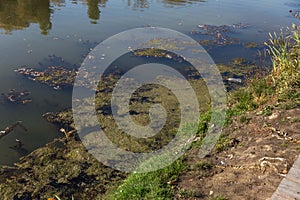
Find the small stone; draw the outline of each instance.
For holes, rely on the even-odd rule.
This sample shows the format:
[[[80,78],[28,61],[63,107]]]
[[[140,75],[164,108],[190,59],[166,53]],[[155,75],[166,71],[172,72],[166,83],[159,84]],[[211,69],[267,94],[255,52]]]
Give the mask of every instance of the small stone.
[[[270,120],[278,118],[279,115],[276,113],[274,113],[268,117]]]

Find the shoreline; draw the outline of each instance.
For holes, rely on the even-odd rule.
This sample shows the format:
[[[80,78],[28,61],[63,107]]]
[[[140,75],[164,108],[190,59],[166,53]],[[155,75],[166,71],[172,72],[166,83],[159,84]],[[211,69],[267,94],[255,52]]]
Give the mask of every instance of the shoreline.
[[[247,87],[238,90],[230,94],[227,132],[224,133],[212,154],[207,158],[199,160],[196,155],[197,149],[201,144],[201,140],[195,142],[185,156],[165,170],[147,174],[126,174],[106,167],[94,159],[85,149],[76,136],[72,135],[69,139],[63,138],[57,139],[25,156],[13,167],[1,167],[0,174],[0,195],[6,199],[41,199],[54,198],[55,194],[64,199],[92,199],[96,198],[127,199],[133,195],[137,198],[143,198],[162,197],[170,195],[179,199],[233,199],[241,196],[234,195],[247,195],[245,197],[260,195],[261,199],[271,194],[276,185],[288,171],[296,156],[300,153],[299,139],[300,115],[299,80],[300,68],[289,68],[290,64],[288,59],[284,66],[276,65],[270,75],[263,77],[254,77]],[[153,180],[157,187],[149,188],[141,183],[145,180],[149,181],[149,177],[158,175],[165,176],[166,180]],[[209,116],[204,115],[198,136],[203,136],[208,128],[204,126]],[[277,164],[270,161],[278,156],[285,159]],[[140,187],[134,190],[130,184],[137,180]],[[291,46],[289,50],[296,54],[296,58],[299,59],[300,53]],[[289,83],[294,87],[286,86],[286,81],[295,81]],[[285,77],[283,72],[289,72],[291,76]],[[288,132],[291,139],[285,137],[284,132]],[[269,48],[277,47],[275,43],[271,43]],[[272,54],[273,61],[277,59],[276,55]],[[236,184],[240,179],[241,185]],[[202,185],[203,182],[208,184]],[[250,183],[251,187],[247,187]]]

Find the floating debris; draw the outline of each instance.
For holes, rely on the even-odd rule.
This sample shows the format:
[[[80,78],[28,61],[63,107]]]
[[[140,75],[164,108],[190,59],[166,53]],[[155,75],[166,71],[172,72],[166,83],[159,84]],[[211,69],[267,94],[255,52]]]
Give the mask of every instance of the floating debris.
[[[64,133],[67,140],[68,140],[70,136],[76,132],[76,130],[66,131],[66,129],[62,128],[61,127],[60,132]]]
[[[248,24],[242,23],[236,23],[238,24],[234,24],[230,26],[233,27],[235,29],[242,29],[247,28],[250,26]]]
[[[13,124],[7,127],[3,130],[0,131],[0,139],[5,136],[12,132],[14,129],[15,131],[15,128],[19,126],[20,127],[25,131],[27,131],[27,129],[22,123],[22,121],[18,121]]]
[[[73,69],[66,69],[65,67],[61,66],[52,66],[43,71],[38,71],[32,68],[29,68],[25,67],[15,70],[15,72],[24,76],[31,80],[45,84],[57,90],[68,87],[72,86],[74,82],[76,75],[76,71]]]
[[[21,156],[24,156],[28,154],[28,150],[22,147],[25,145],[20,141],[22,140],[16,139],[15,141],[16,143],[17,144],[11,147],[8,147],[12,149]]]
[[[294,11],[291,10],[292,16],[296,18],[300,19],[300,10]]]
[[[16,144],[14,147],[18,148],[22,148],[24,144],[18,139],[15,140]]]
[[[8,93],[6,94],[3,93],[1,94],[2,102],[5,103],[21,104],[24,105],[29,103],[33,100],[28,97],[30,94],[30,92],[26,90],[22,91],[18,91],[14,89],[10,89]]]
[[[203,24],[198,25],[198,28],[202,29],[200,30],[202,31],[192,31],[191,34],[198,35],[207,36],[211,38],[211,39],[200,40],[200,44],[207,45],[224,45],[235,44],[239,43],[239,40],[235,38],[231,38],[226,34],[235,32],[236,29],[243,29],[248,27],[248,25],[243,23],[237,23],[239,24],[228,25],[224,25],[218,26]]]
[[[242,79],[238,78],[228,78],[227,81],[238,83],[242,83]]]

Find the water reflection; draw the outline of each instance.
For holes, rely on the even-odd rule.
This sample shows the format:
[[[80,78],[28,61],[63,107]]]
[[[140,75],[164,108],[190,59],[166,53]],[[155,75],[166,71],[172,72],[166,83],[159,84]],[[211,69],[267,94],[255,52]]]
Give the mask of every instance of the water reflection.
[[[191,4],[195,2],[206,2],[206,0],[161,0],[161,2],[169,7],[176,6],[183,6],[187,4]],[[135,9],[139,8],[140,9],[149,8],[150,4],[153,3],[152,1],[148,0],[127,0],[127,5],[132,8]]]
[[[101,7],[105,7],[108,0],[91,0],[94,2],[92,2],[89,0],[72,0],[72,3],[78,3],[78,1],[83,3],[85,4],[89,4],[87,5],[92,4],[96,5],[95,4],[95,2],[97,2],[97,6]]]
[[[97,24],[100,18],[100,11],[99,7],[105,7],[108,0],[72,0],[73,5],[74,4],[78,4],[78,2],[82,2],[82,3],[87,5],[88,6],[88,10],[87,12],[88,16],[90,19],[92,24]]]
[[[163,0],[163,4],[164,3],[168,5],[179,5],[183,6],[187,4],[191,4],[197,2],[206,2],[206,0]]]
[[[14,30],[20,30],[24,29],[28,27],[34,23],[39,24],[40,29],[42,34],[47,35],[52,26],[51,21],[51,15],[54,11],[53,7],[62,7],[66,5],[66,0],[0,0],[0,29],[5,29],[4,34],[10,34]],[[71,3],[76,4],[80,3],[86,5],[87,5],[87,14],[92,24],[96,24],[100,19],[100,7],[105,7],[108,0],[72,0]],[[150,0],[127,0],[127,5],[135,10],[136,9],[142,9],[149,8],[150,4],[157,3]],[[206,0],[158,0],[159,2],[169,6],[181,5],[181,6],[195,2],[202,2]]]
[[[87,1],[88,9],[88,16],[91,20],[91,24],[92,23],[96,24],[100,17],[100,11],[98,5],[98,0],[89,0]]]
[[[51,27],[51,23],[50,18],[51,12],[49,0],[0,0],[0,28],[4,29],[6,34],[10,34],[14,30],[20,30],[30,26],[31,23],[38,23],[42,34],[47,34]]]
[[[147,0],[136,0],[130,1],[132,0],[127,0],[127,4],[128,6],[134,8],[132,9],[142,8],[140,9],[147,8],[149,7],[149,1]]]
[[[52,4],[55,6],[60,7],[65,6],[65,0],[51,0]]]
[[[24,29],[28,27],[33,23],[39,24],[40,29],[42,34],[46,35],[52,26],[51,21],[51,15],[54,11],[52,8],[52,6],[60,7],[65,5],[65,0],[12,0],[0,0],[0,29],[5,29],[4,34],[10,34],[14,30],[20,30]],[[91,23],[96,23],[100,18],[100,13],[99,6],[105,6],[107,0],[83,0],[82,3],[87,4],[88,8],[87,15],[91,19]],[[77,2],[76,0],[72,3]]]

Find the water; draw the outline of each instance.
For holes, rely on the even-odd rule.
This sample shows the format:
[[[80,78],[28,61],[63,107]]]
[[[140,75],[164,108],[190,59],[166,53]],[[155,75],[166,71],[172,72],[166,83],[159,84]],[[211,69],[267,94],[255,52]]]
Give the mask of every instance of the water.
[[[158,26],[173,29],[188,34],[193,30],[198,30],[197,24],[226,25],[241,23],[249,24],[248,28],[239,30],[234,35],[241,43],[252,42],[261,42],[267,39],[268,32],[278,31],[280,27],[285,27],[296,21],[289,11],[299,9],[299,2],[295,0],[256,0],[252,1],[246,0],[209,0],[205,1],[199,0],[113,0],[88,0],[80,1],[74,0],[70,1],[58,0],[0,0],[0,93],[5,93],[14,88],[18,90],[30,89],[33,102],[27,105],[0,105],[0,131],[18,120],[22,120],[28,131],[17,128],[14,132],[0,139],[0,164],[9,165],[18,160],[20,154],[9,147],[15,146],[15,138],[23,141],[25,149],[29,152],[61,135],[57,127],[48,123],[42,118],[42,114],[49,111],[58,111],[71,106],[71,90],[57,91],[44,85],[38,84],[20,77],[13,70],[25,65],[40,69],[52,64],[63,64],[69,66],[80,66],[85,54],[100,42],[113,35],[132,28],[147,26]],[[219,48],[209,51],[216,62],[226,62],[235,57],[254,57],[255,50],[241,50],[239,44],[233,47]],[[63,61],[57,58],[61,57]]]

